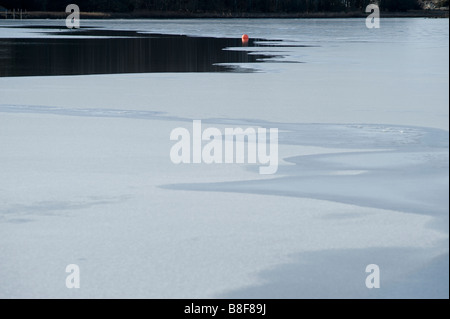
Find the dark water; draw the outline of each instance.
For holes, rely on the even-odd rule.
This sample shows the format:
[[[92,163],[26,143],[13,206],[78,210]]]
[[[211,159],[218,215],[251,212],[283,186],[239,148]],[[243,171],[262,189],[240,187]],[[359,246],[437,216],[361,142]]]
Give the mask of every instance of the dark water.
[[[250,53],[245,51],[222,50],[227,47],[243,47],[241,39],[232,39],[153,34],[142,34],[132,31],[120,31],[94,30],[88,28],[70,32],[65,31],[71,38],[60,38],[0,39],[0,77],[17,76],[79,75],[90,74],[134,73],[165,72],[244,72],[244,69],[214,65],[218,63],[257,63],[274,56],[248,54]],[[38,27],[46,30],[47,34],[61,34],[49,27]],[[264,44],[255,44],[256,40],[250,40],[246,46],[264,46]],[[82,36],[107,36],[110,38],[78,38]]]

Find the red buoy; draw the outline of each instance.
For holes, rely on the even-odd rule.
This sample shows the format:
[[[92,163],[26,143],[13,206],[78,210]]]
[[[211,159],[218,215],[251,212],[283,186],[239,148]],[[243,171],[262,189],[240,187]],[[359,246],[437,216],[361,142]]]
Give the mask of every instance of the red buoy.
[[[242,37],[242,42],[246,43],[247,42],[249,41],[249,36],[247,34],[243,34]]]

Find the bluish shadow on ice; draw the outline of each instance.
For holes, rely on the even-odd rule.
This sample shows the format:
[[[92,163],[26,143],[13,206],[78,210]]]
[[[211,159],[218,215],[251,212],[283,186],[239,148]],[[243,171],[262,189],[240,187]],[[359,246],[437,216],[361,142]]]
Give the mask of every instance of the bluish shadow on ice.
[[[323,154],[283,158],[292,165],[278,167],[278,173],[271,179],[213,183],[198,183],[161,185],[166,189],[201,191],[232,192],[309,198],[332,201],[355,205],[429,215],[448,220],[449,195],[449,141],[448,132],[438,129],[407,126],[375,124],[325,124],[281,123],[255,120],[214,118],[201,120],[206,125],[229,125],[233,127],[259,126],[279,129],[279,143],[286,145],[315,146],[324,148],[343,149],[342,153]],[[49,114],[66,116],[139,119],[185,122],[189,123],[193,119],[169,115],[162,112],[135,110],[105,109],[75,109],[33,105],[10,105],[2,104],[0,108],[0,112]],[[448,231],[448,222],[438,225]],[[257,174],[256,165],[247,167]]]
[[[279,167],[278,173],[271,179],[215,183],[191,184],[175,184],[162,186],[169,189],[246,193],[309,198],[332,201],[360,206],[430,215],[448,220],[449,197],[448,142],[448,133],[438,129],[384,125],[293,124],[287,123],[259,123],[255,121],[237,121],[233,125],[260,125],[266,127],[279,127],[280,144],[313,146],[343,149],[343,153],[338,153],[288,157],[283,160],[294,165]],[[443,223],[438,227],[448,229],[448,223]],[[214,120],[227,125],[228,121]],[[253,170],[257,173],[257,167],[248,167]],[[353,148],[356,152],[347,152]]]
[[[26,205],[20,204],[12,205],[7,208],[0,211],[0,223],[4,222],[13,223],[19,223],[30,222],[34,220],[33,217],[40,215],[60,215],[65,211],[70,211],[81,210],[92,207],[101,205],[105,205],[122,202],[127,200],[129,196],[122,196],[111,198],[92,196],[94,197],[87,198],[82,201],[41,201]]]
[[[430,253],[424,249],[388,248],[366,248],[364,249],[344,249],[310,252],[305,252],[294,256],[292,262],[258,274],[263,284],[224,293],[216,297],[223,298],[253,298],[258,299],[291,298],[388,298],[449,298],[449,254],[445,253],[425,262],[423,256]],[[367,265],[374,263],[375,259],[380,269],[380,289],[368,289],[365,285],[365,280],[368,275],[365,271]]]
[[[344,151],[336,153],[290,157],[283,160],[292,164],[280,167],[277,174],[271,179],[200,184],[175,184],[162,186],[169,189],[245,193],[317,199],[361,206],[434,216],[432,227],[448,233],[449,181],[449,153],[448,132],[436,129],[386,125],[373,125],[262,123],[254,121],[242,121],[234,125],[257,125],[280,128],[280,144],[327,147]],[[354,249],[342,249],[308,252],[303,252],[293,257],[291,262],[256,274],[261,284],[223,293],[220,298],[449,298],[448,240],[432,248],[417,248],[389,247]],[[375,262],[381,269],[381,289],[368,289],[365,285],[365,267]],[[214,120],[222,124],[231,122]],[[256,167],[248,167],[253,170],[257,173]]]
[[[279,129],[279,143],[286,145],[317,146],[324,148],[343,149],[343,153],[338,153],[288,157],[283,159],[293,165],[279,167],[277,174],[271,179],[214,183],[198,183],[161,185],[166,189],[248,193],[309,198],[339,202],[354,205],[430,215],[448,220],[449,196],[449,141],[448,132],[439,129],[394,125],[372,124],[325,124],[281,123],[255,120],[214,118],[201,120],[206,125],[229,125],[233,127],[259,126]],[[186,122],[190,123],[193,119],[169,115],[162,112],[135,110],[105,109],[74,109],[32,105],[4,105],[0,106],[0,112],[15,113],[31,113],[89,117],[138,119]],[[440,223],[439,227],[448,230],[448,223]],[[248,170],[253,170],[257,174],[257,166],[249,166]],[[347,152],[353,148],[356,152]]]

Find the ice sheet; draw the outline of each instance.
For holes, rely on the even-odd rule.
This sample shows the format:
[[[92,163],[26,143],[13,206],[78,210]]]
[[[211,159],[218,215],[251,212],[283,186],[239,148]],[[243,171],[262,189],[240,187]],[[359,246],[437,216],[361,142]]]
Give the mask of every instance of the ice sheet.
[[[203,298],[208,297],[365,297],[448,297],[448,20],[403,19],[386,21],[379,33],[365,43],[359,20],[347,20],[220,21],[90,22],[108,27],[198,35],[231,36],[245,28],[252,36],[320,44],[312,48],[289,48],[288,58],[307,62],[300,64],[267,63],[260,66],[263,72],[251,74],[145,74],[57,77],[0,78],[0,297],[60,297],[64,298],[105,297]],[[253,165],[174,165],[169,159],[171,129],[190,126],[195,118],[220,129],[231,126],[279,127],[280,131],[280,159],[284,159],[276,176],[261,176]],[[383,287],[375,291],[365,288],[366,264],[380,264]],[[65,288],[66,264],[77,263],[81,270],[81,290]]]

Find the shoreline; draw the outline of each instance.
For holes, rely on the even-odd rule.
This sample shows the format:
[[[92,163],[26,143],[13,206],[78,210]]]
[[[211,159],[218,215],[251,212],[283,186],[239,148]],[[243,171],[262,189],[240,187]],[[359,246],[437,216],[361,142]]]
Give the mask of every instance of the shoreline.
[[[135,11],[137,12],[123,13],[89,12],[80,12],[80,19],[235,19],[239,18],[258,19],[270,18],[277,19],[290,19],[301,18],[306,19],[329,18],[366,18],[369,14],[361,11],[343,12],[324,12],[302,13],[243,13],[221,12],[207,12],[203,13],[162,11]],[[382,18],[449,18],[449,10],[412,10],[404,12],[380,12]],[[44,12],[36,11],[34,12],[22,12],[22,19],[64,19],[68,16],[66,12]],[[7,19],[13,19],[13,13],[8,10]],[[0,12],[0,19],[6,19],[6,12]],[[16,20],[20,20],[20,13],[16,10],[15,17]]]

